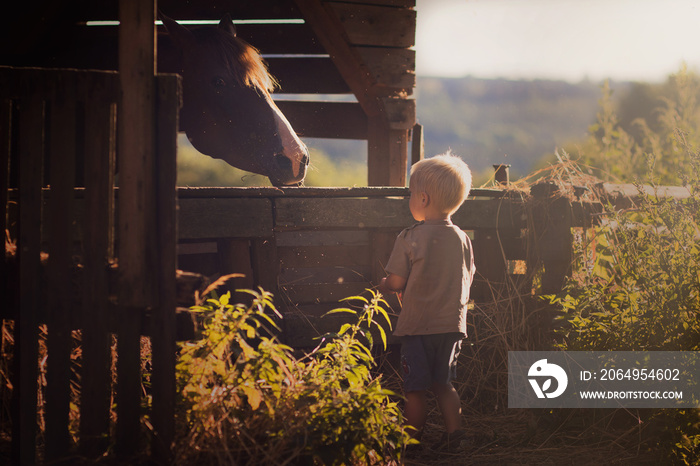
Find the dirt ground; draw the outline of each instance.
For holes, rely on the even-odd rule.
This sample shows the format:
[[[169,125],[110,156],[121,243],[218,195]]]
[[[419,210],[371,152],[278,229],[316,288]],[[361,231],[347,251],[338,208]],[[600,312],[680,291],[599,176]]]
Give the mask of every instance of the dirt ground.
[[[537,414],[516,410],[503,414],[486,415],[468,411],[463,414],[464,427],[469,439],[460,451],[453,453],[435,450],[429,447],[439,440],[444,430],[439,412],[435,408],[431,413],[426,427],[421,449],[407,454],[405,464],[409,466],[458,465],[585,465],[593,464],[603,465],[660,465],[669,463],[660,460],[657,454],[638,448],[639,433],[613,430],[604,433],[599,428],[582,426],[579,431],[562,427],[537,425]],[[575,419],[568,419],[568,424],[576,424]]]

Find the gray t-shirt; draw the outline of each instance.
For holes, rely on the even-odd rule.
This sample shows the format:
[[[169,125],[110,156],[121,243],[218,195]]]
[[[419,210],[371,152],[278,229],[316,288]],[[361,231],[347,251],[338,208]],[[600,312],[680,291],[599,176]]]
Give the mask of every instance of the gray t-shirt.
[[[466,318],[469,293],[475,270],[471,241],[463,231],[449,221],[426,221],[417,224],[402,231],[398,236],[385,271],[408,279],[403,295],[402,307],[394,333],[395,336],[412,335],[422,335],[459,332],[467,336]]]

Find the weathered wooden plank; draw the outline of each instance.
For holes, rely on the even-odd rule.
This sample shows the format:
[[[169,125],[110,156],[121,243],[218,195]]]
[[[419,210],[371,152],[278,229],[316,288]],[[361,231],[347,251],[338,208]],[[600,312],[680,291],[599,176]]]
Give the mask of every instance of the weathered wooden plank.
[[[329,57],[288,56],[266,58],[270,71],[279,81],[281,88],[278,93],[317,94],[343,94],[351,92],[349,87]],[[367,65],[381,93],[388,95],[400,93],[411,95],[415,86],[415,51],[408,49],[357,47],[357,51]]]
[[[368,265],[370,257],[370,250],[365,246],[304,246],[302,247],[279,247],[277,252],[280,266],[284,268],[317,267],[324,267],[341,266],[348,267]]]
[[[291,123],[298,135],[305,137],[352,139],[368,139],[368,120],[360,105],[353,102],[299,101],[275,100],[277,105]]]
[[[275,236],[266,238],[253,238],[251,241],[251,261],[253,269],[253,275],[256,285],[272,293],[278,298],[279,291],[278,286],[278,280],[280,273],[280,266],[277,254],[277,245]],[[277,304],[280,299],[275,299]]]
[[[361,229],[368,228],[396,228],[410,225],[414,222],[411,217],[407,199],[350,199],[278,198],[275,202],[277,216],[275,228],[279,230],[301,228],[340,228],[344,229],[353,228]]]
[[[308,24],[236,24],[237,36],[248,42],[260,51],[263,56],[277,54],[295,54],[322,55],[327,53]]]
[[[356,97],[366,115],[378,117],[384,112],[383,104],[374,91],[375,84],[370,71],[357,52],[350,44],[350,40],[343,22],[330,4],[323,4],[318,0],[294,0],[306,21],[318,36],[320,42],[331,57],[339,71]]]
[[[352,45],[359,45],[407,48],[415,45],[416,20],[416,11],[411,9],[359,4],[355,4],[336,2],[326,2],[338,17],[343,26]]]
[[[333,303],[337,306],[339,300],[352,296],[362,294],[366,289],[372,286],[366,282],[349,282],[347,283],[317,283],[305,285],[281,285],[281,291],[287,299],[296,304],[323,303]]]
[[[152,421],[154,430],[152,449],[155,458],[164,465],[171,461],[170,446],[174,436],[175,386],[175,364],[177,327],[176,322],[177,294],[176,290],[177,260],[177,229],[176,166],[178,115],[181,104],[181,89],[179,77],[172,75],[156,77],[157,121],[156,139],[157,207],[158,218],[157,225],[159,305],[152,312],[153,324],[151,332],[152,362],[153,366],[152,389]]]
[[[84,294],[82,318],[82,345],[81,408],[80,427],[81,449],[86,456],[93,457],[103,454],[108,444],[110,413],[110,392],[111,340],[108,329],[109,307],[109,282],[107,267],[113,257],[114,173],[116,138],[116,106],[112,103],[115,81],[113,75],[83,75],[85,114],[85,126],[82,132],[85,138],[85,217],[91,220],[83,224],[84,248]]]
[[[204,2],[194,2],[183,0],[160,0],[158,7],[166,14],[174,18],[203,19],[217,19],[229,12],[235,19],[251,19],[300,18],[300,15],[293,2],[283,2],[276,0],[257,0],[253,2],[232,2],[228,0],[216,0]]]
[[[234,300],[238,302],[246,297],[235,292],[239,289],[254,289],[253,267],[251,261],[250,241],[246,238],[225,238],[218,240],[217,244],[219,264],[219,271],[220,275],[239,274],[245,275],[230,280],[219,288],[220,293],[230,291]]]
[[[71,443],[68,427],[69,419],[71,362],[70,353],[72,348],[71,325],[73,310],[73,298],[75,291],[72,280],[72,256],[75,232],[73,231],[76,157],[77,77],[75,73],[54,73],[52,79],[49,122],[50,123],[49,160],[51,195],[48,200],[47,229],[50,236],[48,270],[48,306],[47,313],[48,335],[47,347],[48,353],[46,411],[46,461],[53,462],[68,455]]]
[[[424,131],[423,126],[417,123],[414,127],[412,131],[411,163],[412,165],[424,159],[425,158],[424,135]]]
[[[229,198],[278,198],[282,197],[297,198],[307,197],[320,198],[337,198],[341,197],[350,198],[366,198],[407,197],[411,194],[407,187],[333,187],[327,188],[305,187],[285,187],[281,188],[271,187],[205,187],[199,188],[179,187],[177,196],[181,199],[195,198],[202,199],[214,198],[218,199]],[[502,198],[507,192],[499,189],[471,189],[470,198]]]
[[[395,130],[400,130],[407,131],[412,129],[415,125],[417,120],[416,113],[416,103],[414,99],[394,98],[383,98],[386,111],[386,117],[389,123],[389,126],[392,131],[389,134],[390,138],[394,138],[398,137],[405,138],[405,132],[392,132]],[[404,147],[402,156],[405,160],[407,151]],[[397,144],[390,139],[390,144]]]
[[[231,0],[212,0],[205,2],[193,2],[185,0],[159,0],[158,5],[159,9],[169,16],[177,18],[198,19],[217,19],[227,13],[237,18],[243,19],[278,18],[300,18],[294,6],[293,2],[274,0],[257,0],[253,2],[231,2]],[[116,20],[118,16],[118,2],[114,1],[98,2],[87,0],[74,0],[70,5],[76,12],[82,20]]]
[[[158,275],[152,272],[158,268],[157,253],[156,197],[155,118],[156,99],[154,75],[156,70],[155,35],[156,1],[119,0],[119,75],[123,95],[119,109],[119,167],[120,171],[119,214],[119,301],[120,307],[118,343],[118,366],[117,433],[116,444],[117,454],[122,458],[130,458],[139,448],[139,434],[141,397],[140,376],[140,321],[137,317],[148,307],[158,306]]]
[[[278,280],[281,285],[307,285],[317,283],[335,283],[358,282],[369,282],[373,279],[370,269],[370,263],[365,265],[357,265],[350,267],[344,266],[322,267],[284,268],[278,272]]]
[[[121,88],[125,97],[120,101],[119,122],[120,151],[119,155],[120,181],[119,211],[120,263],[124,304],[145,307],[152,304],[154,289],[151,271],[155,262],[153,258],[154,230],[149,228],[154,210],[154,143],[155,99],[154,95],[155,45],[154,21],[155,13],[153,2],[141,2],[134,0],[120,0],[119,60]]]
[[[1,91],[6,89],[6,78],[0,69],[0,213],[0,231],[6,231],[8,214],[7,216],[10,162],[11,120],[13,102]],[[8,303],[7,286],[8,273],[6,259],[0,262],[0,298],[4,303]],[[6,257],[5,243],[3,245],[3,257]]]
[[[371,259],[372,275],[371,279],[374,284],[378,285],[382,278],[386,276],[387,274],[385,267],[391,254],[398,232],[399,231],[393,231],[389,232],[385,231],[372,231],[370,249],[371,247]]]
[[[19,160],[19,231],[18,252],[20,287],[20,317],[15,323],[15,381],[13,385],[14,410],[13,421],[13,442],[14,464],[34,464],[36,460],[35,438],[37,430],[37,392],[38,324],[40,287],[41,217],[42,203],[41,194],[44,148],[44,103],[41,97],[42,83],[36,72],[23,75],[21,86],[24,95],[20,103],[18,151],[20,155]]]
[[[362,245],[367,246],[369,243],[369,232],[353,230],[344,231],[332,230],[334,231],[311,230],[305,231],[292,231],[280,232],[276,234],[276,242],[278,246],[321,246],[344,245]]]
[[[407,199],[388,198],[383,199],[309,198],[276,198],[275,203],[277,215],[275,228],[279,230],[301,228],[324,228],[328,229],[339,228],[355,228],[359,229],[372,228],[404,228],[415,223],[410,213]],[[453,216],[453,222],[465,230],[484,228],[519,228],[524,225],[525,219],[521,204],[495,199],[467,201]]]
[[[382,117],[376,117],[370,118],[368,128],[368,186],[406,186],[407,174],[408,129],[394,129],[391,122],[385,121],[390,118],[387,107],[387,114]],[[414,119],[411,127],[416,123]]]
[[[329,57],[276,57],[266,59],[271,73],[278,81],[281,88],[274,93],[279,94],[350,94],[350,89]]]
[[[234,17],[237,36],[253,46],[268,60],[271,56],[291,54],[292,55],[326,55],[327,53],[321,45],[312,29],[302,22],[289,23],[261,24],[241,23]],[[109,35],[112,28],[104,27],[102,28],[83,28],[82,33],[85,39],[101,40],[108,44],[114,39]],[[203,26],[182,24],[183,26],[193,29]],[[159,33],[165,33],[164,27],[159,26]],[[185,17],[175,16],[178,20]],[[212,19],[220,20],[220,16]],[[91,32],[96,29],[102,31]],[[162,10],[168,15],[167,10]],[[161,41],[162,36],[158,35]]]
[[[480,229],[475,232],[475,237],[473,243],[475,264],[477,272],[472,290],[475,299],[488,299],[492,294],[492,289],[500,290],[504,284],[507,271],[506,258],[495,229]]]
[[[268,199],[238,199],[234,198],[198,199],[189,198],[179,200],[178,235],[180,239],[195,239],[241,237],[268,237],[272,235],[273,225],[272,202]]]
[[[415,50],[409,49],[401,49],[386,47],[356,47],[357,51],[370,70],[378,87],[387,88],[388,92],[405,91],[408,95],[412,94],[416,84],[415,65]]]
[[[536,270],[540,264],[544,266],[544,274],[542,278],[541,289],[542,294],[552,294],[560,292],[566,278],[570,275],[573,259],[572,219],[573,215],[571,203],[567,197],[556,197],[556,185],[540,184],[531,188],[532,196],[539,200],[532,212],[529,231],[531,248],[527,266],[529,270]]]
[[[452,219],[454,223],[464,230],[474,230],[482,228],[511,229],[515,229],[524,228],[526,223],[527,218],[521,202],[496,199],[479,199],[466,201],[459,210],[453,215]]]

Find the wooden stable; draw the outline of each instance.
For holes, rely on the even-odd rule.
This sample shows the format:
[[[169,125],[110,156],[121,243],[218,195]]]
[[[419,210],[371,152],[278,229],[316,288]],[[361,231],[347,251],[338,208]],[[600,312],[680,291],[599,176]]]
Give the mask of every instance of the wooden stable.
[[[338,1],[304,0],[212,0],[197,2],[181,0],[161,0],[156,7],[166,15],[177,20],[202,21],[219,20],[228,12],[237,23],[238,35],[260,50],[280,84],[278,105],[301,137],[356,139],[368,141],[368,186],[405,186],[409,153],[414,160],[421,157],[422,138],[421,127],[416,125],[416,105],[412,96],[415,85],[415,39],[416,21],[415,0],[349,0]],[[12,6],[18,11],[7,15],[16,18],[0,41],[0,65],[111,70],[119,69],[119,43],[116,22],[119,18],[118,0],[101,1],[75,0],[48,5],[40,15],[34,5],[18,3]],[[150,39],[142,35],[140,39],[132,36],[132,45]],[[294,99],[284,99],[289,94],[297,95]]]

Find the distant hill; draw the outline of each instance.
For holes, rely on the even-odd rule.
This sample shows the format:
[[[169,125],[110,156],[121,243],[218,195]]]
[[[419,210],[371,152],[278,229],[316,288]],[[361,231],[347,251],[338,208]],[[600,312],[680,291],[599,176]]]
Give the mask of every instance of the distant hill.
[[[474,171],[481,172],[495,163],[508,163],[512,165],[512,171],[521,175],[529,173],[536,162],[562,145],[584,139],[591,124],[595,122],[601,91],[600,84],[585,82],[573,84],[561,81],[536,80],[532,81],[486,80],[468,77],[458,79],[418,77],[416,93],[418,121],[424,126],[426,156],[443,152],[448,148],[465,159]]]
[[[510,163],[514,177],[529,174],[543,157],[554,152],[555,148],[582,140],[587,137],[589,126],[595,122],[598,109],[598,102],[602,95],[601,84],[588,82],[573,84],[562,81],[537,80],[531,81],[489,80],[470,77],[460,78],[418,77],[415,94],[418,120],[424,127],[426,156],[445,152],[448,148],[468,161],[473,171],[480,173],[490,170],[493,163]],[[330,159],[366,165],[366,142],[360,141],[309,139],[308,143],[311,148],[327,154]],[[614,83],[610,85],[619,94],[627,84]]]

